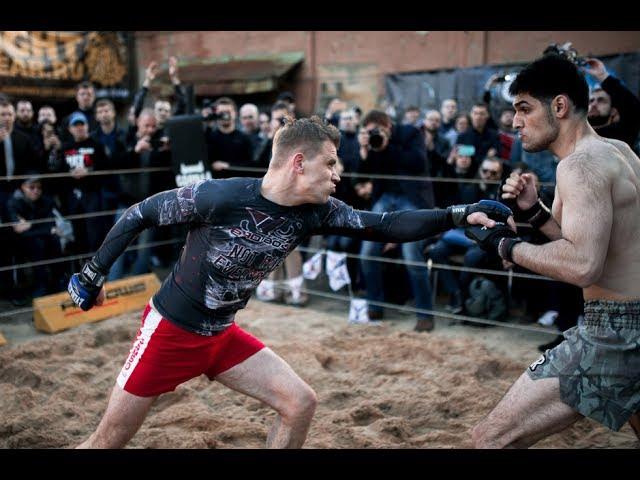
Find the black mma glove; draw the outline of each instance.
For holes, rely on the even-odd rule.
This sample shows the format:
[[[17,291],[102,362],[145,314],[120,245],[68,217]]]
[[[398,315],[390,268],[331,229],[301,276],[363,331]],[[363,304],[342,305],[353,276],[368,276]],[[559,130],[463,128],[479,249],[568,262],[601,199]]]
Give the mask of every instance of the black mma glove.
[[[106,278],[107,272],[103,272],[92,259],[84,265],[80,273],[73,274],[68,285],[68,291],[75,304],[79,306],[82,310],[86,311],[93,307]]]
[[[447,207],[447,217],[451,224],[451,228],[456,227],[467,227],[471,225],[466,220],[468,215],[477,212],[485,213],[489,218],[498,222],[506,223],[507,219],[513,214],[510,208],[499,202],[492,200],[481,200],[480,202],[472,204],[455,205]]]
[[[497,223],[495,227],[491,228],[487,228],[479,225],[473,225],[466,228],[465,235],[469,238],[477,242],[482,249],[488,252],[494,252],[503,259],[513,263],[512,250],[515,245],[523,241],[509,226],[504,223]]]

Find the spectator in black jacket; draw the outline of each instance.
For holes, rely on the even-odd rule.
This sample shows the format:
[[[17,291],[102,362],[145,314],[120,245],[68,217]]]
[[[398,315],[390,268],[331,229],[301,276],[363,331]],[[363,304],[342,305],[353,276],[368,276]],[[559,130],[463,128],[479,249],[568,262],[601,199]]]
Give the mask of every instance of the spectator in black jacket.
[[[4,96],[0,98],[0,177],[19,175],[23,175],[27,170],[41,171],[45,168],[38,157],[31,140],[28,136],[18,131],[14,128],[15,120],[15,110],[8,98]],[[19,187],[20,182],[5,180],[0,180],[0,213],[3,211],[7,201],[15,189]]]
[[[8,220],[7,204],[15,189],[19,187],[20,183],[14,180],[3,180],[1,177],[8,177],[25,174],[28,170],[39,170],[40,165],[36,154],[28,137],[14,129],[15,115],[15,108],[6,96],[0,94],[0,223]],[[12,263],[12,254],[16,247],[14,243],[15,238],[7,228],[0,228],[0,267],[6,267]],[[0,276],[0,294],[7,296],[14,296],[12,275],[10,271],[1,271]]]
[[[345,173],[358,173],[360,162],[359,143],[357,138],[358,126],[356,122],[356,113],[351,109],[340,112],[339,127],[341,138],[337,154],[342,163],[342,168]],[[367,209],[371,206],[357,195],[354,188],[354,184],[357,183],[357,179],[349,177],[344,177],[337,187],[342,196],[338,197],[355,208],[360,209]]]
[[[427,157],[429,168],[429,175],[435,177],[443,177],[447,160],[451,151],[450,143],[440,134],[441,119],[441,115],[439,111],[435,110],[429,110],[425,115],[423,122],[423,131],[427,153]],[[446,184],[442,182],[437,182],[434,186],[434,194],[436,207],[446,207]]]
[[[137,118],[137,123],[134,137],[128,140],[126,153],[123,157],[122,169],[134,169],[154,167],[169,167],[171,163],[171,155],[168,146],[162,142],[160,136],[162,132],[158,130],[155,114],[152,109],[147,108],[142,110]],[[126,208],[160,191],[176,187],[175,178],[171,172],[124,173],[119,175],[120,191],[118,209],[123,213]],[[132,252],[127,252],[117,259],[109,273],[108,280],[115,280],[123,277],[127,272],[127,267],[131,265],[130,273],[134,275],[148,273],[150,269],[152,253],[150,248],[141,248]],[[146,229],[137,239],[138,244],[147,244],[159,235],[155,229]]]
[[[259,135],[262,140],[268,140],[269,138],[271,128],[270,125],[271,121],[271,117],[269,112],[261,112],[259,115]]]
[[[82,82],[76,86],[76,95],[77,109],[71,114],[63,119],[60,129],[61,140],[64,143],[73,141],[69,130],[70,120],[74,113],[79,112],[83,113],[87,119],[89,131],[94,130],[97,126],[97,122],[94,114],[95,90],[93,85],[89,82]]]
[[[39,108],[37,121],[39,125],[44,121],[48,121],[57,128],[57,116],[54,108],[48,105],[44,105]]]
[[[593,76],[600,84],[600,88],[596,88],[591,92],[589,102],[588,121],[598,134],[603,137],[621,140],[627,143],[631,148],[635,148],[640,128],[640,100],[630,91],[621,84],[620,80],[610,75],[601,61],[593,57],[586,60],[585,72]]]
[[[441,116],[441,124],[439,128],[440,134],[444,137],[451,130],[455,128],[455,122],[457,115],[458,110],[456,100],[450,98],[442,101],[440,110]]]
[[[42,184],[34,172],[30,172],[35,175],[23,181],[19,190],[16,190],[13,196],[8,203],[8,220],[13,223],[18,222],[13,228],[17,239],[16,245],[17,249],[16,258],[20,261],[38,261],[58,258],[62,255],[60,241],[57,234],[55,221],[40,222],[34,223],[32,220],[45,219],[54,217],[55,203],[52,198],[42,194]],[[62,264],[54,263],[49,266],[43,265],[34,267],[34,286],[31,295],[37,297],[65,290],[67,278],[64,278]],[[46,272],[50,269],[51,273]]]
[[[487,103],[479,102],[473,105],[471,112],[471,126],[464,132],[459,134],[456,141],[457,144],[473,145],[475,148],[473,170],[476,171],[480,163],[484,158],[496,156],[500,153],[500,144],[497,131],[488,127],[487,123],[490,117],[489,109]]]
[[[127,153],[126,138],[126,131],[118,127],[116,121],[116,113],[115,106],[111,100],[107,99],[101,99],[96,102],[96,118],[99,125],[97,129],[91,132],[91,138],[103,145],[107,159],[107,163],[106,168],[110,170],[119,169],[124,162],[124,158]],[[102,205],[105,210],[114,210],[118,208],[120,190],[119,177],[115,173],[114,175],[106,175],[102,177]],[[114,224],[114,216],[102,216],[104,236]]]
[[[34,111],[31,102],[25,99],[16,101],[16,118],[14,128],[18,131],[22,132],[30,138],[32,145],[38,156],[42,158],[43,152],[42,143],[40,135],[39,126],[34,121]]]
[[[240,117],[240,121],[242,128],[242,133],[248,136],[251,142],[252,150],[252,158],[255,162],[259,153],[259,148],[263,141],[265,141],[260,135],[260,128],[258,122],[259,111],[255,104],[248,103],[241,106],[239,111]]]
[[[273,138],[278,129],[284,124],[286,118],[291,115],[287,104],[283,102],[277,102],[272,106],[268,128],[264,126],[261,127],[261,133],[267,136],[267,140],[261,144],[259,153],[257,155],[256,165],[263,168],[268,168],[269,163],[271,158],[273,142]]]
[[[60,131],[57,122],[57,118],[55,110],[50,105],[43,105],[38,111],[38,120],[39,136],[42,147],[42,163],[45,169],[48,169],[50,159],[54,158],[62,144]]]
[[[88,174],[92,172],[108,168],[108,160],[103,146],[89,136],[89,121],[82,112],[74,112],[69,119],[69,130],[72,140],[63,144],[52,168],[56,172],[69,172],[71,177],[62,179],[60,187],[60,193],[65,213],[70,215],[99,212],[104,210],[102,202],[101,188],[103,181],[102,177]],[[75,220],[73,224],[76,240],[76,250],[83,253],[96,251],[104,237],[102,217],[95,216],[84,219]]]
[[[241,176],[259,176],[259,173],[234,170],[234,167],[257,167],[253,160],[253,154],[251,140],[247,135],[236,129],[237,110],[235,102],[227,97],[220,97],[213,105],[218,117],[215,130],[207,129],[206,134],[209,161],[212,169],[214,178],[225,178]]]
[[[372,110],[364,118],[358,135],[361,161],[359,173],[411,176],[425,176],[428,172],[424,138],[419,130],[412,126],[404,125],[393,126],[390,117],[382,111]],[[382,212],[396,210],[412,210],[420,208],[429,208],[433,206],[432,188],[430,182],[399,180],[384,180],[376,179],[369,183],[373,205],[372,212]],[[430,281],[425,267],[407,266],[417,308],[430,310],[432,306]],[[363,261],[362,266],[369,302],[384,302],[385,296],[384,282],[380,262],[374,261]],[[415,262],[422,262],[425,241],[402,243],[402,258]],[[363,256],[381,256],[385,245],[379,242],[364,241],[361,250]],[[418,314],[416,330],[420,331],[433,329],[433,317],[428,314]],[[369,317],[373,319],[383,317],[383,308],[369,303]],[[431,193],[431,202],[426,201],[424,192],[428,189]]]

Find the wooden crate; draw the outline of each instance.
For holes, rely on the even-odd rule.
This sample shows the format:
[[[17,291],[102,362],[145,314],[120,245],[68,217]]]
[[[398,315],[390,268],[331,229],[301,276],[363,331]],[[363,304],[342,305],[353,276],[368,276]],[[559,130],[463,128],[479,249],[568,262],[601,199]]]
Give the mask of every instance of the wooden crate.
[[[33,301],[34,313],[34,321],[36,329],[49,333],[53,333],[71,328],[85,323],[100,321],[127,312],[144,308],[153,294],[160,288],[160,281],[154,273],[130,277],[105,284],[106,293],[104,303],[85,312],[74,304],[67,292],[63,292],[38,298]]]

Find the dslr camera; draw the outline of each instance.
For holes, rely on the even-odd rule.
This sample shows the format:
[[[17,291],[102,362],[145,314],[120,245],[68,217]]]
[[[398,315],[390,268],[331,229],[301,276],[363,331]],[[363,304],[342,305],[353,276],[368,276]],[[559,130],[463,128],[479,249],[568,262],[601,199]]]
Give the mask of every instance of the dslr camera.
[[[543,55],[554,54],[559,56],[565,59],[570,61],[579,67],[586,65],[586,58],[579,56],[577,50],[573,48],[571,42],[567,42],[561,45],[555,44],[550,45],[543,51]]]
[[[227,112],[223,112],[219,114],[214,111],[202,119],[205,121],[215,121],[219,120],[226,121],[231,120],[231,115]],[[205,98],[202,103],[202,108],[203,110],[208,108],[214,110],[214,103],[211,99]]]
[[[218,120],[227,121],[231,120],[231,115],[230,113],[225,111],[226,112],[221,112],[220,114],[213,112],[205,117],[204,118],[205,121],[216,121]]]
[[[384,142],[384,138],[378,128],[373,128],[368,132],[369,134],[369,144],[371,148],[376,149],[380,148]]]

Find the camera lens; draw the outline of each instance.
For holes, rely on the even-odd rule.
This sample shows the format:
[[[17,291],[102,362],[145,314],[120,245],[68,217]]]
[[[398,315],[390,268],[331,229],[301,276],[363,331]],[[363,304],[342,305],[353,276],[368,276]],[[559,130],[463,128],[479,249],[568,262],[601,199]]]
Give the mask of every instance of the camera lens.
[[[377,149],[381,147],[384,141],[383,137],[380,133],[380,131],[376,128],[375,128],[369,131],[369,144],[372,148]]]

